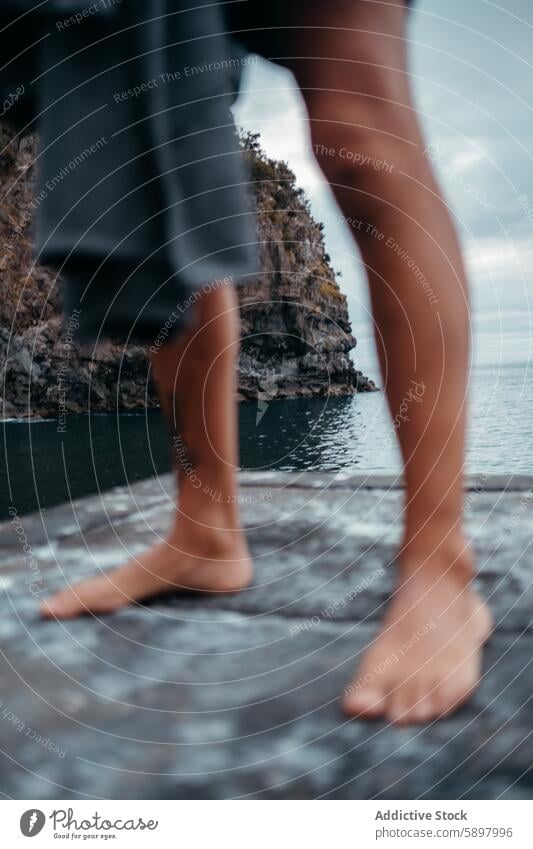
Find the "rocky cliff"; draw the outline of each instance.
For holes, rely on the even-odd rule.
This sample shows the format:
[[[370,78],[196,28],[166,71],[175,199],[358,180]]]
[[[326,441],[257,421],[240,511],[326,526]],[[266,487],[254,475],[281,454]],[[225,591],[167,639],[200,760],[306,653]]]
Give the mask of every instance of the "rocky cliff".
[[[239,399],[259,400],[329,394],[338,395],[375,389],[374,384],[355,370],[349,353],[355,346],[348,315],[346,299],[339,288],[323,243],[322,226],[313,220],[303,192],[296,188],[294,175],[285,164],[269,160],[260,150],[256,137],[249,137],[245,143],[258,212],[258,225],[263,272],[256,281],[240,290],[242,341],[239,369]],[[31,136],[12,142],[8,126],[0,127],[0,342],[3,416],[58,416],[91,410],[132,409],[158,404],[144,347],[107,342],[96,348],[74,344],[71,331],[75,328],[62,325],[59,284],[51,270],[33,264],[31,252],[31,219],[36,139]]]

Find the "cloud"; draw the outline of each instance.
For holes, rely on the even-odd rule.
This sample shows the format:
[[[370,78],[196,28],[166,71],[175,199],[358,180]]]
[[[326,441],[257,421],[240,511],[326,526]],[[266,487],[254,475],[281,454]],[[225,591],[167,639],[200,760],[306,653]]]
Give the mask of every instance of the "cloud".
[[[410,67],[426,139],[441,151],[441,164],[436,170],[463,244],[477,311],[496,308],[509,317],[515,309],[529,310],[529,300],[533,292],[531,269],[533,265],[533,219],[527,215],[527,203],[533,208],[533,105],[531,95],[533,4],[530,0],[508,0],[505,10],[488,0],[475,0],[453,5],[448,0],[418,0],[410,24]],[[303,101],[291,74],[264,61],[248,67],[244,94],[236,108],[237,121],[247,128],[261,133],[263,146],[270,156],[287,160],[309,195],[314,213],[325,222],[325,240],[335,268],[344,271],[340,283],[349,296],[358,332],[368,337],[370,329],[361,263],[347,227],[339,223],[339,209],[311,153]]]

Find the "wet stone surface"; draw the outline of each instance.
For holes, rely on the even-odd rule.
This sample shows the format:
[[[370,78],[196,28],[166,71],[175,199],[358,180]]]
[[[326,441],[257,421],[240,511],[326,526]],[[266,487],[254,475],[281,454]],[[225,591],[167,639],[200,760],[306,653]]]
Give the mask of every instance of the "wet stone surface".
[[[499,624],[487,650],[482,686],[469,705],[450,718],[423,728],[395,729],[382,722],[366,723],[344,720],[337,700],[373,634],[393,585],[393,559],[401,521],[402,491],[397,480],[343,475],[245,473],[242,477],[243,513],[257,567],[254,586],[240,595],[221,597],[171,595],[103,617],[63,622],[42,622],[37,615],[38,600],[68,582],[117,565],[166,532],[173,498],[170,478],[154,479],[9,522],[0,527],[2,612],[0,620],[1,667],[0,680],[0,792],[10,798],[442,798],[530,798],[533,787],[533,677],[532,590],[533,480],[492,478],[469,481],[468,522],[478,557],[479,585]]]

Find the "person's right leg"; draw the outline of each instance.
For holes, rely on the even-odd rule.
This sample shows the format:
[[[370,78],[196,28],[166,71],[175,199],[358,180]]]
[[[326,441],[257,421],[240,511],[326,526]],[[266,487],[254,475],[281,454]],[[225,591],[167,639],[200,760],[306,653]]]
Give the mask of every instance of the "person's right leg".
[[[42,613],[47,617],[68,618],[89,612],[105,613],[160,593],[182,589],[192,589],[210,592],[232,592],[245,588],[251,580],[252,568],[246,541],[240,523],[236,472],[238,461],[236,399],[236,366],[239,341],[239,315],[236,294],[231,286],[222,286],[202,295],[197,305],[196,319],[192,328],[176,341],[162,346],[152,356],[152,365],[171,438],[173,459],[177,477],[177,509],[173,512],[169,533],[149,549],[111,572],[99,575],[68,588],[43,602]]]
[[[308,108],[312,138],[317,159],[332,187],[346,218],[350,220],[367,270],[381,361],[392,417],[401,412],[406,398],[412,399],[397,431],[403,457],[407,490],[404,537],[397,556],[398,587],[379,636],[366,655],[352,685],[345,690],[344,707],[350,716],[385,716],[397,722],[426,721],[449,712],[465,700],[479,682],[482,647],[491,629],[489,613],[472,587],[473,559],[462,528],[466,382],[468,365],[468,306],[465,273],[453,225],[424,152],[424,143],[411,96],[406,65],[406,8],[402,1],[332,0],[326,4],[314,2],[293,7],[291,24],[305,23],[305,29],[294,29],[289,54],[300,58],[286,61],[298,79]]]

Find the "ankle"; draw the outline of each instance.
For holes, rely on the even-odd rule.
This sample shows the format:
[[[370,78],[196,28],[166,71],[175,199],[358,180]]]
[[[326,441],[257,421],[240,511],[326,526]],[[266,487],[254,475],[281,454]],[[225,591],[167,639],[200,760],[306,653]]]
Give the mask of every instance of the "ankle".
[[[206,532],[218,530],[235,530],[240,528],[239,503],[239,497],[235,490],[228,487],[220,488],[204,486],[200,489],[196,489],[186,486],[181,486],[178,493],[179,505],[178,520],[180,524],[187,524],[200,530],[203,528]]]
[[[180,497],[178,509],[175,514],[173,523],[169,533],[169,539],[195,550],[233,549],[245,545],[245,539],[239,517],[234,505],[230,503],[214,503],[208,499],[191,501]]]
[[[444,537],[437,533],[420,535],[414,538],[406,537],[399,550],[398,557],[399,572],[406,577],[412,576],[416,571],[423,570],[424,574],[434,577],[445,574],[463,585],[469,584],[473,578],[475,561],[469,542],[464,534],[460,530]]]

